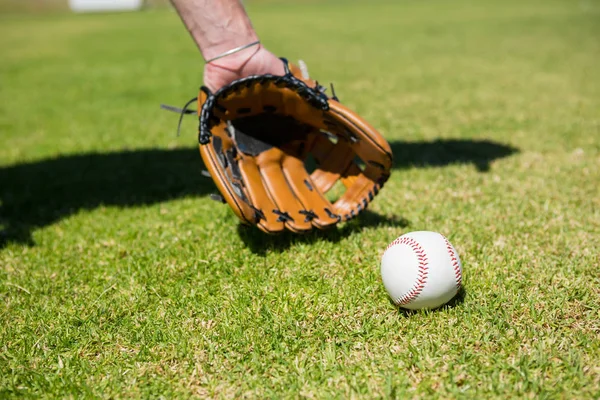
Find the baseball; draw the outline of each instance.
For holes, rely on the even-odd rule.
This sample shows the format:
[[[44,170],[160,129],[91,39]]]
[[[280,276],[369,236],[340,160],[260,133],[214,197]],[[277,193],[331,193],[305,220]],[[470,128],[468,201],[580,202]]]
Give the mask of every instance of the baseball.
[[[399,237],[389,244],[383,255],[381,265],[381,273],[384,286],[394,303],[401,307],[414,310],[423,308],[432,309],[442,306],[454,297],[460,289],[462,280],[462,265],[457,252],[447,239],[441,233],[426,231],[419,231],[405,234]]]

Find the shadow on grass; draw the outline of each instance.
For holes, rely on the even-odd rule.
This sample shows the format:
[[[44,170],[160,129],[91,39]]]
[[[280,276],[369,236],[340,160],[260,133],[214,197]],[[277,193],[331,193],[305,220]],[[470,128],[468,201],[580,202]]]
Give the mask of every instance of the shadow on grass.
[[[254,253],[260,255],[265,255],[268,251],[283,252],[296,243],[304,243],[308,244],[325,241],[335,243],[355,232],[357,232],[365,228],[369,227],[392,226],[402,228],[408,227],[409,223],[406,219],[393,216],[389,217],[382,216],[376,213],[366,210],[356,218],[343,224],[340,226],[325,230],[320,230],[316,229],[304,234],[296,234],[288,231],[275,235],[269,235],[264,233],[255,227],[246,226],[241,224],[238,227],[238,235],[250,250]]]
[[[128,207],[153,204],[187,196],[202,196],[215,191],[214,183],[201,175],[202,164],[197,148],[171,150],[147,149],[106,153],[93,153],[64,156],[0,168],[0,228],[0,248],[10,241],[32,244],[31,233],[35,228],[46,226],[82,210],[90,210],[100,206]]]
[[[394,157],[394,168],[421,167],[441,167],[453,164],[472,164],[481,172],[485,172],[489,171],[491,162],[497,159],[509,156],[519,151],[511,146],[487,140],[455,139],[448,140],[438,140],[427,142],[411,142],[395,141],[390,143]]]
[[[49,159],[0,167],[0,249],[10,242],[32,244],[31,233],[34,229],[46,226],[82,210],[90,210],[102,205],[124,207],[147,205],[187,196],[203,196],[217,191],[214,184],[200,173],[203,168],[197,148],[168,150],[162,149],[146,149],[106,153],[93,153],[61,156]],[[497,142],[466,140],[440,140],[429,142],[411,142],[397,141],[390,143],[395,157],[394,169],[411,167],[440,167],[457,163],[472,163],[481,171],[487,171],[493,160],[515,153],[516,149]],[[317,232],[302,236],[284,234],[279,238],[259,234],[259,240],[245,239],[249,246],[258,250],[261,242],[268,247],[286,249],[293,241],[337,240],[365,226],[376,226],[382,224],[402,224],[403,219],[385,218],[369,212],[361,218],[333,231]],[[245,238],[245,233],[240,233],[240,237]]]
[[[443,310],[455,308],[461,306],[464,302],[467,295],[467,290],[463,285],[458,292],[449,302],[442,306],[436,309],[432,310],[427,310],[424,312],[435,312]],[[389,303],[398,309],[398,313],[404,317],[409,317],[415,314],[422,313],[422,310],[412,310],[406,309],[399,307],[388,297]]]

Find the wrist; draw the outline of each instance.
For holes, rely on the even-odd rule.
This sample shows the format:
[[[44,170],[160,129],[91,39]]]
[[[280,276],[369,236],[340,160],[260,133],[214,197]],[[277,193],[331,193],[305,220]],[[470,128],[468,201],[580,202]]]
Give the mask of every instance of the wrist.
[[[233,81],[248,76],[265,74],[282,75],[286,74],[281,60],[261,46],[253,46],[250,48],[206,64],[204,70],[204,83],[210,90],[215,91],[227,84]]]
[[[254,49],[253,53],[256,53],[260,48],[261,42],[257,40],[238,47],[233,48],[222,53],[210,59],[205,59],[205,63],[209,64],[224,58],[234,56],[239,53],[250,53],[245,50]],[[241,57],[246,59],[246,56]]]
[[[259,40],[257,35],[252,31],[242,35],[237,35],[234,37],[222,39],[217,42],[214,42],[206,46],[201,46],[201,50],[204,60],[210,60],[231,50],[250,44]],[[254,50],[254,46],[250,49],[250,50]],[[248,49],[246,49],[239,52],[242,52]]]
[[[219,68],[231,71],[239,71],[258,54],[265,50],[260,43],[256,44],[224,56],[222,57],[216,56],[217,58],[212,60],[208,60],[205,67],[212,68]],[[228,52],[226,51],[220,55],[226,54]],[[227,51],[233,50],[231,48]]]

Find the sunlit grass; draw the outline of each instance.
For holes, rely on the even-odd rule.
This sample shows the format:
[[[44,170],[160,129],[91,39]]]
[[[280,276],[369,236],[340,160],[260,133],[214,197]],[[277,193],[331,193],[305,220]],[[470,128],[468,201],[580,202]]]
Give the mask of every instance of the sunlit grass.
[[[0,264],[0,397],[200,397],[349,398],[353,397],[600,398],[600,273],[600,189],[600,7],[594,2],[449,2],[429,1],[267,2],[248,7],[264,45],[283,56],[307,61],[311,74],[324,83],[333,81],[340,100],[366,117],[390,141],[396,159],[392,176],[365,216],[326,233],[269,237],[239,226],[232,212],[207,197],[216,190],[210,180],[201,176],[194,117],[186,121],[181,138],[174,135],[178,116],[158,110],[159,103],[181,104],[195,95],[201,82],[202,60],[175,13],[167,11],[98,15],[0,16]],[[404,232],[426,229],[446,234],[462,256],[466,290],[449,306],[433,312],[402,313],[389,302],[379,276],[379,261],[386,244]]]

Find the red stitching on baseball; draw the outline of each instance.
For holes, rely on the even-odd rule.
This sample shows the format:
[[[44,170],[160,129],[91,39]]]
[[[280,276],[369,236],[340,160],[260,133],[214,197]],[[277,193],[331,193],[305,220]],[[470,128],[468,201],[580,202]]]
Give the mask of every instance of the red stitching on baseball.
[[[451,259],[455,275],[456,285],[457,290],[460,289],[462,282],[462,276],[461,269],[460,265],[458,261],[458,257],[455,251],[450,243],[445,236],[442,235],[448,252]]]
[[[416,299],[423,289],[427,281],[428,273],[428,260],[423,249],[418,242],[411,238],[403,236],[398,238],[388,245],[386,251],[392,247],[399,244],[404,244],[410,247],[416,255],[419,263],[418,268],[417,278],[412,288],[405,294],[399,298],[394,300],[397,305],[404,305]]]

